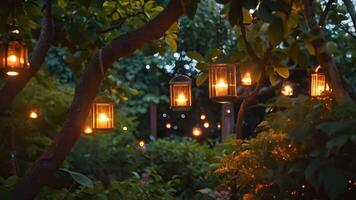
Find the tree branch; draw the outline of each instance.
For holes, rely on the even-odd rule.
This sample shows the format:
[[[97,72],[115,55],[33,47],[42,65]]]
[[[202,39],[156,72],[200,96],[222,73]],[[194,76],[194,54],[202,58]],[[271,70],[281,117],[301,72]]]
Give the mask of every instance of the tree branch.
[[[327,18],[327,16],[330,10],[332,5],[335,1],[336,0],[329,0],[326,5],[324,10],[321,14],[319,22],[319,25],[323,27],[325,24],[325,22]]]
[[[15,187],[12,193],[13,199],[20,199],[22,200],[33,199],[45,184],[50,181],[57,170],[62,165],[63,161],[74,145],[79,137],[93,101],[97,93],[100,84],[104,78],[101,74],[101,70],[99,65],[98,54],[87,64],[87,65],[81,78],[80,79],[76,88],[74,97],[66,119],[61,129],[54,139],[52,143],[42,155],[34,163],[27,173]],[[167,6],[165,10],[160,13],[157,17],[138,30],[125,34],[115,39],[109,44],[102,48],[102,60],[104,73],[118,58],[129,56],[137,49],[143,46],[144,44],[160,38],[164,35],[166,30],[183,14],[183,9],[180,0],[172,0]]]
[[[343,0],[344,3],[350,15],[355,29],[356,29],[356,14],[355,7],[352,2],[351,0]]]
[[[314,14],[314,11],[312,5],[312,0],[303,0],[304,6],[304,11],[305,17],[307,21],[308,27],[309,25],[311,35],[317,37],[312,42],[313,45],[316,51],[316,57],[319,63],[325,71],[326,76],[329,84],[333,90],[337,103],[341,104],[346,103],[354,103],[350,95],[346,91],[343,87],[340,74],[334,63],[334,62],[329,52],[327,51],[326,42],[322,33],[322,31],[319,25],[316,21]]]
[[[39,39],[34,49],[29,61],[30,63],[30,68],[28,72],[22,73],[15,78],[8,78],[2,89],[0,91],[0,113],[4,112],[7,109],[9,109],[14,99],[36,73],[40,68],[45,59],[47,53],[49,48],[53,33],[52,17],[51,10],[51,0],[46,0],[44,3],[44,14],[42,22],[42,28],[40,34]]]

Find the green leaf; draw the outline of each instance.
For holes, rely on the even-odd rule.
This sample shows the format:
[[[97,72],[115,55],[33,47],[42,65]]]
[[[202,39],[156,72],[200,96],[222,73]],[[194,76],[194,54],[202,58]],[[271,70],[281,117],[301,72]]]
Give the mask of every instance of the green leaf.
[[[76,172],[63,168],[60,169],[60,170],[67,173],[72,177],[74,181],[81,185],[86,187],[93,188],[93,183],[91,179],[84,175],[80,173]]]
[[[165,40],[166,42],[174,52],[177,51],[177,44],[175,39],[173,38],[172,34],[168,34],[170,35],[166,35]]]
[[[311,42],[306,42],[305,45],[305,47],[308,51],[310,55],[315,55],[315,51],[314,47]]]
[[[207,79],[208,77],[208,73],[200,73],[196,80],[196,84],[197,86],[201,86]]]
[[[326,122],[320,123],[317,127],[318,130],[320,130],[325,133],[330,137],[334,136],[339,133],[344,133],[352,134],[356,129],[354,125],[356,124],[356,121],[354,120],[347,120],[349,121],[344,121]]]
[[[246,24],[251,24],[252,22],[252,17],[247,9],[243,8],[242,10],[243,18],[243,23]]]
[[[10,191],[2,186],[0,186],[0,195],[1,199],[6,200],[10,200]]]
[[[287,66],[277,66],[279,67],[274,67],[274,71],[278,73],[279,75],[285,79],[286,79],[288,78],[290,74]]]
[[[350,136],[351,135],[342,135],[332,138],[327,142],[326,147],[327,147],[329,151],[331,151],[335,149],[337,149],[337,150],[341,148],[346,143]]]
[[[216,60],[222,53],[223,52],[219,49],[215,49],[210,53],[209,54],[209,59],[212,61]]]
[[[269,79],[271,84],[274,86],[277,84],[278,78],[276,74],[273,73],[269,75]]]
[[[112,20],[119,20],[120,17],[119,14],[120,13],[114,12],[112,16]]]
[[[205,63],[197,63],[197,65],[195,66],[198,70],[202,71],[206,70],[209,66],[209,64]]]
[[[339,195],[343,194],[346,188],[346,184],[347,180],[343,171],[327,166],[324,167],[320,169],[319,178],[319,184],[320,186],[321,184],[324,189],[324,190],[328,195],[330,199],[336,199]]]
[[[271,24],[269,26],[267,32],[270,43],[274,46],[278,45],[283,39],[283,22],[280,18],[276,17],[275,17]]]
[[[199,53],[195,51],[189,51],[186,53],[189,58],[196,60],[199,62],[205,62],[206,64],[206,61],[204,57]]]

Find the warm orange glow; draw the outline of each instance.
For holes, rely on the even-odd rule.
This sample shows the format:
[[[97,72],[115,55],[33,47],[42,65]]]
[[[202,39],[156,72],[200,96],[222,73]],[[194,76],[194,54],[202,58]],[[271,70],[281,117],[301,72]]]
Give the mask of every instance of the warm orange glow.
[[[223,103],[231,102],[232,101],[236,99],[237,93],[236,70],[236,65],[234,64],[220,63],[214,63],[216,64],[212,64],[209,68],[209,98],[216,102]]]
[[[216,85],[215,86],[215,90],[216,96],[226,96],[228,93],[228,85],[224,79],[220,79]]]
[[[192,104],[191,89],[191,80],[188,76],[182,75],[176,75],[175,77],[170,80],[170,106],[173,111],[188,111],[190,108]]]
[[[209,122],[206,122],[203,124],[204,128],[209,128],[210,126]]]
[[[292,96],[293,94],[293,89],[292,85],[288,84],[287,84],[283,85],[283,86],[281,91],[282,95],[287,96]]]
[[[18,34],[21,32],[17,29],[15,29],[11,31],[11,33]]]
[[[173,126],[169,123],[167,123],[166,126],[167,129],[169,129]]]
[[[245,86],[251,86],[252,84],[251,74],[248,72],[246,72],[243,76],[241,80],[241,84]]]
[[[140,147],[144,147],[145,145],[145,143],[142,139],[140,142],[139,140],[139,145]]]
[[[196,136],[197,137],[201,135],[202,133],[202,132],[201,128],[197,127],[194,127],[192,131],[193,136]]]
[[[231,109],[226,109],[226,113],[229,114],[231,113]]]
[[[200,117],[201,120],[205,120],[206,119],[206,115],[202,114]]]
[[[29,118],[34,119],[38,118],[38,116],[37,112],[33,111],[31,111],[29,115]]]
[[[330,91],[330,89],[328,83],[327,84],[325,74],[317,72],[321,68],[320,65],[315,69],[315,72],[311,74],[311,89],[310,93],[312,97],[319,97],[323,95],[324,95],[325,92]]]
[[[93,118],[92,124],[93,122],[92,126],[93,130],[100,131],[108,130],[114,128],[114,107],[113,103],[108,103],[110,102],[106,103],[94,103],[92,109],[92,116],[93,114],[92,120]]]
[[[9,76],[17,76],[19,73],[15,71],[9,71],[5,73]]]
[[[90,134],[94,133],[93,132],[92,128],[90,126],[86,126],[84,129],[84,133],[89,135]]]
[[[219,122],[217,125],[218,130],[219,129],[221,128],[221,124]]]
[[[176,99],[177,106],[187,106],[188,100],[184,94],[182,93],[180,93]]]
[[[18,60],[16,55],[9,55],[7,58],[7,60],[8,64],[12,65],[16,64]]]

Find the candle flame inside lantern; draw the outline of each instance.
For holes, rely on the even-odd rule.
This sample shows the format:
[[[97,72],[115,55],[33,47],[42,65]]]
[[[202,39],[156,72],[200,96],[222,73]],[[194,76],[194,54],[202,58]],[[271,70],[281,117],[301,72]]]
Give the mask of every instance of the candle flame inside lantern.
[[[252,85],[252,83],[251,74],[248,72],[244,74],[241,80],[242,85],[248,86]]]
[[[184,94],[180,93],[177,98],[176,101],[178,106],[183,106],[187,105],[188,100]]]
[[[110,120],[107,115],[106,113],[100,113],[99,116],[99,121],[102,122],[108,122]]]
[[[221,78],[215,86],[216,90],[216,96],[226,96],[228,93],[228,85],[225,80],[222,79]]]
[[[9,64],[16,64],[17,60],[18,60],[16,55],[9,55],[7,58],[8,65]]]
[[[282,88],[281,93],[285,96],[292,96],[293,94],[293,89],[291,85],[286,85]]]

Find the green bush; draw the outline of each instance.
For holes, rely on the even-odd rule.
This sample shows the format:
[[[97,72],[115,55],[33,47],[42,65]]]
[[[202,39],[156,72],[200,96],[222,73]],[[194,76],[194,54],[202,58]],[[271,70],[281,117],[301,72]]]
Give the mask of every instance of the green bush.
[[[356,106],[342,106],[334,107],[328,100],[322,101],[312,101],[304,97],[295,99],[280,97],[266,107],[274,112],[267,116],[257,129],[261,132],[253,139],[235,141],[233,145],[236,151],[223,157],[220,162],[221,166],[215,171],[229,176],[225,183],[230,189],[231,194],[240,198],[253,199],[298,199],[302,198],[311,199],[350,199],[355,193],[352,189],[355,178],[356,161],[354,155],[356,148],[356,126]]]

